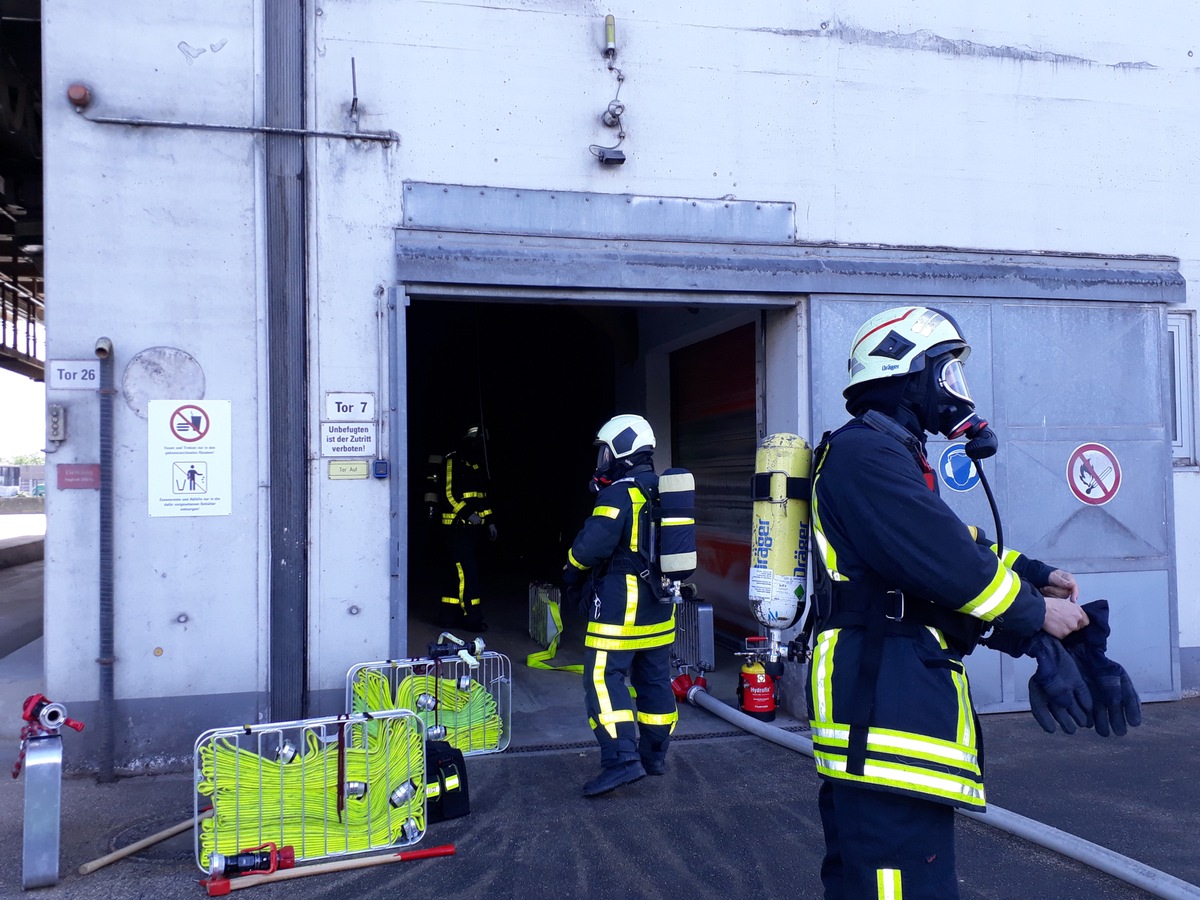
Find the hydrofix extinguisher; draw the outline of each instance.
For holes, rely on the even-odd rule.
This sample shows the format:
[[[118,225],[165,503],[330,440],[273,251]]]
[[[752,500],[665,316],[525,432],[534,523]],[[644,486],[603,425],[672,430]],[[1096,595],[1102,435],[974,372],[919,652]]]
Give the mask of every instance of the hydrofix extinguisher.
[[[778,683],[764,665],[762,656],[763,646],[767,639],[761,636],[746,638],[746,651],[736,655],[747,657],[740,671],[737,689],[738,706],[740,710],[751,717],[764,721],[771,721],[775,719],[778,702]]]

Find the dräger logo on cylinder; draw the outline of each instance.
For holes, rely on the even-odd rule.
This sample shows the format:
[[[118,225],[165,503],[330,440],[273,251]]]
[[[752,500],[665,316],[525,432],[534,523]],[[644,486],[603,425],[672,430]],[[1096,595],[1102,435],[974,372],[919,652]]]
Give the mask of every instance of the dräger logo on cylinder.
[[[758,568],[767,568],[769,554],[773,544],[773,538],[771,534],[771,526],[769,521],[765,519],[759,519],[757,528],[753,567]]]

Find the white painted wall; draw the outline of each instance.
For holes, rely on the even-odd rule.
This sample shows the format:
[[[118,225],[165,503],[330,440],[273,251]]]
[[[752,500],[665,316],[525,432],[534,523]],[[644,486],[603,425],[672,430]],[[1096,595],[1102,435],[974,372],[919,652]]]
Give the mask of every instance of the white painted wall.
[[[259,509],[268,474],[262,469],[260,405],[266,401],[262,382],[260,185],[258,142],[250,135],[94,124],[75,112],[65,99],[68,85],[83,81],[95,96],[89,115],[244,124],[255,120],[259,59],[254,2],[193,5],[141,2],[104,10],[80,1],[44,4],[44,93],[48,338],[49,359],[92,358],[96,337],[113,339],[116,387],[120,389],[126,366],[137,352],[164,345],[189,352],[204,370],[205,398],[232,401],[233,515],[220,517],[152,518],[148,515],[147,424],[118,394],[114,406],[116,692],[119,698],[133,698],[252,691],[265,683],[264,585],[259,561],[266,534]],[[46,588],[46,677],[49,694],[84,701],[97,698],[97,491],[52,489],[48,501]],[[68,404],[70,437],[47,463],[99,463],[97,395],[47,390],[47,401]]]
[[[950,0],[817,2],[782,9],[774,3],[597,4],[538,0],[479,6],[436,0],[327,0],[310,6],[309,125],[318,130],[396,131],[398,147],[325,138],[310,140],[311,430],[318,434],[325,391],[381,391],[380,288],[396,280],[392,230],[403,220],[403,179],[511,187],[795,201],[800,239],[808,241],[1177,256],[1188,280],[1200,276],[1196,98],[1197,64],[1190,41],[1200,27],[1200,8],[1167,0],[1132,6],[1107,0],[1070,13],[1030,1],[967,7]],[[261,122],[263,28],[261,2],[167,3],[133,0],[99,11],[85,0],[44,2],[47,273],[51,358],[89,357],[97,335],[112,337],[120,369],[137,350],[162,345],[186,349],[204,368],[207,398],[231,400],[235,417],[233,514],[217,519],[151,519],[146,515],[146,422],[118,403],[118,696],[141,697],[265,690],[267,416],[261,139],[237,133],[97,125],[74,113],[64,99],[68,84],[81,79],[96,92],[91,114],[227,124]],[[387,482],[329,480],[314,437],[311,453],[311,672],[315,689],[339,689],[349,663],[387,654]],[[95,697],[95,618],[91,613],[96,571],[94,492],[51,492],[47,577],[47,690],[65,701]],[[1194,561],[1200,475],[1176,474],[1181,644],[1200,647],[1200,565]],[[616,15],[628,162],[620,167],[598,166],[587,146],[615,142],[599,118],[618,88],[601,55],[604,14]],[[79,397],[47,396],[71,404],[74,435],[95,434],[95,411]],[[95,446],[81,437],[66,443],[51,462],[97,462]],[[349,117],[352,58],[357,77],[358,123]]]

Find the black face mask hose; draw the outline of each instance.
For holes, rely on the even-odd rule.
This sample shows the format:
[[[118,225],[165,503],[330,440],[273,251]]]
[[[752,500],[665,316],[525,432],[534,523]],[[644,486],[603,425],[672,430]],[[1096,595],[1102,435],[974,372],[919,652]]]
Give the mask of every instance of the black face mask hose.
[[[966,430],[965,435],[969,439],[964,449],[968,457],[973,461],[990,506],[996,530],[997,556],[1002,558],[1004,550],[1002,527],[997,505],[991,488],[981,464],[982,459],[994,456],[998,449],[998,438],[985,421],[980,419],[977,423],[973,424]]]

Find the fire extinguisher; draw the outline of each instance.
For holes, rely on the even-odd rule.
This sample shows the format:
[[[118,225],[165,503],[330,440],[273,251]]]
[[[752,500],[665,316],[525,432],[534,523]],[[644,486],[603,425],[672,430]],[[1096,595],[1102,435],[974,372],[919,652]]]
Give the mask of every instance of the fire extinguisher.
[[[769,673],[764,665],[759,650],[750,646],[766,640],[762,637],[746,638],[747,652],[736,654],[747,657],[740,671],[737,693],[739,709],[746,714],[761,721],[774,721],[778,706],[778,683],[776,677]]]

